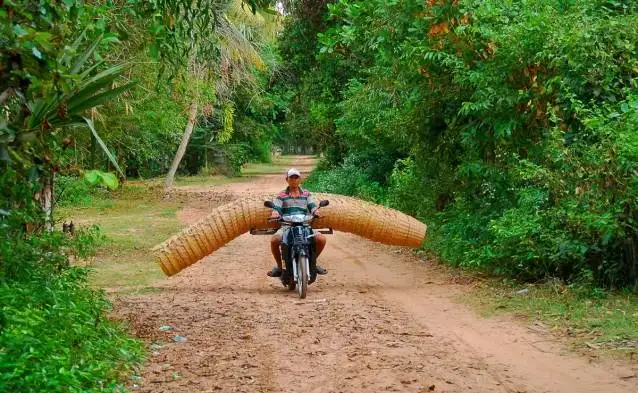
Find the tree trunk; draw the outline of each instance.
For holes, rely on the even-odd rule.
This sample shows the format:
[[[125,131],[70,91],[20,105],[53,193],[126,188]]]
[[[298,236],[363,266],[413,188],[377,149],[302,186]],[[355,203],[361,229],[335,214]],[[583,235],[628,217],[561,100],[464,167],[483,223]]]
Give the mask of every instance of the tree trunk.
[[[204,162],[205,174],[209,175],[208,168],[208,148],[205,144],[204,149],[204,156],[205,164]]]
[[[90,150],[91,148],[90,155],[90,169],[98,169],[96,168],[97,162],[97,142],[95,137],[91,132],[91,145]],[[98,168],[101,169],[103,168]]]
[[[53,197],[54,177],[54,173],[50,173],[45,175],[42,180],[42,188],[40,192],[40,205],[45,215],[45,220],[44,224],[46,232],[51,232],[53,227],[53,214],[54,206]]]
[[[625,259],[626,272],[628,280],[628,283],[633,283],[637,282],[638,278],[638,248],[635,241],[635,237],[629,237],[625,240],[624,261]]]
[[[1,94],[0,95],[0,105],[4,104],[7,99],[13,94],[13,90],[12,88],[8,88]]]
[[[185,152],[196,121],[198,109],[198,104],[194,102],[190,106],[189,119],[180,144],[169,171],[166,179],[165,194],[165,199],[170,199],[174,178],[176,172]]]

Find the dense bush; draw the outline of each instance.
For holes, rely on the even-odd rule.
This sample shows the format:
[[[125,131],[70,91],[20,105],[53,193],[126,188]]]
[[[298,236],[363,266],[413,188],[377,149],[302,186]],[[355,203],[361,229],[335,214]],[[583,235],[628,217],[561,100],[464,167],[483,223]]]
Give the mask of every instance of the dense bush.
[[[380,174],[379,169],[383,165],[372,156],[361,157],[351,156],[346,159],[342,165],[337,168],[325,170],[318,169],[311,174],[304,184],[308,189],[319,191],[339,194],[351,196],[357,196],[377,202],[382,202],[385,198],[385,190],[382,186],[382,181],[375,176]]]
[[[600,0],[566,2],[554,0],[509,2],[479,0],[410,2],[340,0],[329,6],[323,20],[312,32],[315,37],[297,41],[286,61],[314,69],[312,75],[299,74],[299,96],[307,99],[304,105],[293,106],[294,118],[320,115],[323,123],[329,121],[335,129],[331,144],[329,172],[311,178],[311,185],[327,190],[359,195],[397,207],[426,221],[431,229],[427,245],[452,264],[470,266],[527,280],[538,280],[549,276],[572,280],[587,280],[615,287],[638,280],[636,190],[638,142],[637,124],[638,109],[638,9],[633,2]],[[331,75],[339,75],[319,88],[305,84]],[[352,162],[367,156],[379,157],[381,161]],[[293,35],[305,21],[287,28]],[[372,174],[369,166],[379,163],[379,174]],[[317,133],[309,125],[299,133]],[[391,158],[390,166],[382,161]]]
[[[95,198],[108,197],[108,188],[100,184],[92,183],[84,177],[79,177],[64,175],[56,176],[55,198],[56,204],[60,206],[74,206],[78,207],[90,205]]]
[[[91,255],[100,239],[99,232],[94,229],[77,232],[73,238],[57,232],[39,236],[8,237],[7,228],[2,227],[0,234],[0,392],[112,392],[123,391],[122,373],[133,364],[140,361],[143,351],[142,343],[130,338],[119,325],[109,320],[104,313],[111,308],[103,293],[90,289],[86,282],[87,269],[70,266],[67,255],[72,252],[79,258]]]

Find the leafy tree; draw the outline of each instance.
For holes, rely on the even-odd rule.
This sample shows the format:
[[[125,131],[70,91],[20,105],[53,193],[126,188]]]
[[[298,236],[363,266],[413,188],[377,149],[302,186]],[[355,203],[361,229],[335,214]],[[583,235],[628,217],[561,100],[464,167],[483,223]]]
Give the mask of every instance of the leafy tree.
[[[64,131],[74,127],[83,127],[89,130],[111,160],[116,169],[120,171],[116,161],[96,132],[92,122],[87,116],[87,111],[127,90],[131,84],[124,84],[117,87],[111,86],[124,66],[120,65],[103,68],[97,50],[100,46],[107,47],[113,36],[107,33],[100,21],[99,13],[106,11],[107,7],[84,7],[74,2],[66,2],[62,4],[41,4],[37,2],[26,1],[11,4],[0,13],[6,45],[0,56],[0,77],[1,102],[5,115],[0,122],[0,155],[5,171],[16,171],[15,184],[5,184],[9,189],[23,182],[37,180],[40,184],[39,200],[44,211],[46,227],[50,228],[53,205],[52,197],[53,193],[54,175],[58,168],[59,157],[68,146],[69,140],[65,138]],[[31,200],[16,200],[8,197],[3,203],[3,207],[10,215],[13,210],[30,204]]]
[[[263,61],[254,45],[246,34],[246,30],[240,30],[239,25],[232,21],[232,17],[241,22],[243,12],[240,1],[229,3],[235,7],[216,9],[212,18],[206,13],[202,14],[181,8],[174,14],[177,18],[176,23],[188,26],[186,33],[198,25],[200,18],[213,24],[204,30],[206,35],[190,41],[190,45],[184,54],[191,56],[186,71],[191,74],[196,82],[196,87],[189,110],[188,122],[179,147],[167,176],[166,181],[166,194],[169,198],[174,177],[185,152],[198,115],[201,90],[197,87],[206,81],[213,81],[212,94],[211,98],[215,98],[227,101],[235,85],[252,80],[252,75],[247,67],[254,66],[259,68],[263,67]],[[229,140],[232,129],[232,113],[230,118],[226,117],[224,132],[218,136],[218,141],[225,142]],[[226,115],[231,106],[225,103]],[[184,28],[175,29],[181,32]]]
[[[306,95],[305,106],[338,109],[317,111],[291,106],[301,118],[311,118],[315,112],[334,124],[336,138],[327,140],[332,149],[347,150],[338,170],[346,170],[356,157],[369,184],[378,183],[384,187],[375,196],[428,221],[432,230],[428,245],[451,263],[478,267],[532,281],[548,276],[618,285],[637,280],[635,212],[632,201],[636,199],[635,166],[626,159],[635,155],[635,133],[629,132],[636,119],[637,10],[633,2],[585,1],[566,2],[551,0],[512,3],[493,1],[450,1],[402,2],[342,0],[329,6],[329,22],[315,33],[320,45],[308,52],[285,52],[288,62],[317,62],[316,70],[332,70],[335,95],[327,96],[301,83],[298,95]],[[359,195],[366,187],[349,188],[355,180],[346,177],[340,187]],[[302,133],[321,134],[310,124],[298,123]],[[388,157],[390,162],[373,171],[371,163],[383,163]],[[287,34],[292,34],[300,22],[287,26]]]

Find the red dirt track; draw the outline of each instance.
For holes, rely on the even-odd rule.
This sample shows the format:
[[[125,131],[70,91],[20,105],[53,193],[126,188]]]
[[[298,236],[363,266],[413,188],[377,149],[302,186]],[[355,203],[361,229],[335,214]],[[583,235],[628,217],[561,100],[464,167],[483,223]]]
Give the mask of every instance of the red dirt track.
[[[330,271],[309,287],[307,299],[301,300],[265,273],[274,265],[269,249],[269,237],[244,234],[203,260],[174,276],[154,283],[158,291],[150,294],[119,297],[116,303],[119,314],[131,320],[134,333],[148,341],[152,353],[140,379],[129,384],[129,389],[141,392],[431,392],[511,392],[638,393],[638,366],[590,359],[569,352],[549,335],[507,317],[485,319],[453,300],[468,287],[453,282],[440,268],[418,259],[408,250],[380,245],[349,234],[337,233],[328,236],[327,248],[318,261]],[[252,192],[278,191],[286,186],[282,175],[267,175],[249,182],[209,187],[189,187],[177,191],[190,193],[224,195],[226,199]],[[192,200],[178,214],[185,225],[193,223],[206,213],[206,207]],[[296,163],[302,171],[309,171],[315,162],[300,156]],[[186,342],[174,342],[175,335],[186,337]],[[168,332],[159,330],[164,324],[172,327]]]

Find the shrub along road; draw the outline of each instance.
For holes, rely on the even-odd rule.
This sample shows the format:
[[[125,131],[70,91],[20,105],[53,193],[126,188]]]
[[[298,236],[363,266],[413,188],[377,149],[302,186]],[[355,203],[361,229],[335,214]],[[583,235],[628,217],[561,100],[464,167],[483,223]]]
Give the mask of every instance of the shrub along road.
[[[308,297],[302,301],[264,273],[273,265],[267,236],[243,235],[208,257],[173,277],[156,281],[150,294],[121,296],[116,301],[118,313],[131,320],[134,333],[148,341],[152,353],[134,388],[140,392],[228,391],[251,392],[358,392],[362,391],[451,392],[635,392],[638,385],[638,367],[610,360],[592,360],[572,353],[548,334],[536,331],[508,317],[484,319],[454,300],[469,287],[454,282],[437,266],[420,260],[407,250],[376,244],[349,234],[337,233],[328,237],[328,246],[319,261],[330,271],[310,287]],[[225,198],[208,198],[220,202],[252,192],[277,191],[285,184],[279,175],[268,175],[244,183],[183,188],[182,192],[217,194]],[[206,213],[206,208],[193,197],[177,215],[186,225],[193,223]],[[300,158],[296,164],[306,171],[312,168],[312,162]]]

